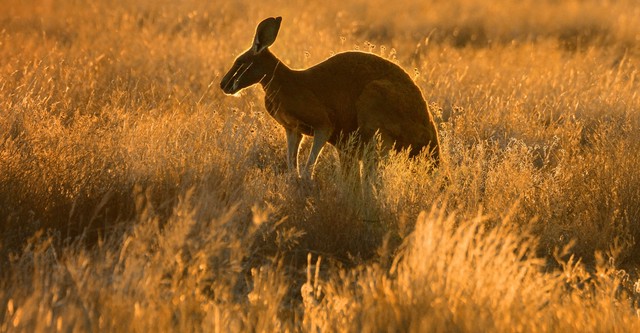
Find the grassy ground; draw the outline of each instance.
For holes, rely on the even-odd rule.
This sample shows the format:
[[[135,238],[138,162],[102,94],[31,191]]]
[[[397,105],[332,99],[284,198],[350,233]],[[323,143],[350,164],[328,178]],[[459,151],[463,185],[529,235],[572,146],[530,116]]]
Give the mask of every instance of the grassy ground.
[[[29,1],[0,0],[0,295],[0,331],[454,331],[639,331],[640,302],[640,168],[640,11],[634,1],[373,1],[324,2],[276,1],[268,7],[249,1]],[[429,161],[396,154],[383,157],[371,182],[372,196],[363,196],[355,177],[342,177],[334,148],[323,150],[313,183],[305,182],[286,170],[284,130],[264,112],[262,90],[252,87],[236,98],[223,95],[217,84],[235,56],[250,46],[256,24],[267,16],[284,16],[281,31],[272,51],[293,68],[305,68],[341,51],[357,49],[380,54],[407,69],[422,90],[439,125],[444,166],[429,174]]]

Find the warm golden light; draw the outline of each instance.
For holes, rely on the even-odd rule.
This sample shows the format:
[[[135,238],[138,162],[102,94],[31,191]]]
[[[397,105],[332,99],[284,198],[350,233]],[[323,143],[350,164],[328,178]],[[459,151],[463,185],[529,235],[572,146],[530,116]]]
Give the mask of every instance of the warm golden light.
[[[640,249],[640,12],[636,1],[382,0],[252,2],[248,1],[81,1],[7,0],[0,3],[0,331],[90,331],[139,332],[246,331],[581,332],[640,331],[638,256]],[[423,153],[411,159],[407,151],[386,150],[383,132],[353,160],[327,144],[315,164],[314,179],[302,179],[288,163],[285,129],[267,113],[263,89],[252,85],[233,98],[242,85],[221,88],[222,78],[240,54],[252,47],[257,25],[267,17],[283,17],[277,41],[269,47],[288,68],[301,70],[348,51],[370,52],[402,68],[423,96],[439,134],[440,166]],[[405,134],[411,119],[386,118],[374,127]],[[310,154],[313,138],[305,135],[300,148],[301,161]],[[350,103],[352,95],[335,93],[335,103]],[[317,84],[332,89],[349,84],[329,81]],[[391,100],[372,98],[368,110]]]

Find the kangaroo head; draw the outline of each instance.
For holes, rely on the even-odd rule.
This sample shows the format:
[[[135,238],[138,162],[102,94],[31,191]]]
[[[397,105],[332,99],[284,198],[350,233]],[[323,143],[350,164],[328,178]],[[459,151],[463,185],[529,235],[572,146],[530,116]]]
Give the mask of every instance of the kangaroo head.
[[[281,22],[281,17],[271,17],[264,20],[258,25],[252,46],[249,50],[237,57],[231,68],[223,78],[220,85],[221,89],[227,94],[234,94],[242,89],[262,81],[265,77],[273,72],[274,66],[273,55],[268,52],[268,47],[273,44],[277,36]]]

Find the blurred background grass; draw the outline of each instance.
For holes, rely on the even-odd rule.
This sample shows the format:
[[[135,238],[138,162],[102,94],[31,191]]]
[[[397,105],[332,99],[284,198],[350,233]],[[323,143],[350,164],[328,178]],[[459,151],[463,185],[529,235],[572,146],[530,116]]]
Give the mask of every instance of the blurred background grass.
[[[56,330],[281,330],[580,331],[637,330],[640,217],[639,124],[640,9],[634,1],[359,1],[337,2],[274,1],[268,7],[248,1],[4,1],[0,3],[0,263],[3,289],[0,293],[0,320],[3,330],[29,331]],[[433,111],[442,137],[444,164],[439,173],[427,174],[428,162],[397,154],[383,159],[372,182],[373,196],[362,196],[355,179],[341,177],[334,149],[324,149],[313,185],[302,183],[286,171],[284,131],[264,112],[261,89],[247,89],[239,99],[222,95],[217,84],[235,56],[250,46],[256,24],[266,16],[283,16],[283,26],[272,51],[293,68],[309,67],[335,53],[354,49],[375,53],[398,63],[413,76]]]

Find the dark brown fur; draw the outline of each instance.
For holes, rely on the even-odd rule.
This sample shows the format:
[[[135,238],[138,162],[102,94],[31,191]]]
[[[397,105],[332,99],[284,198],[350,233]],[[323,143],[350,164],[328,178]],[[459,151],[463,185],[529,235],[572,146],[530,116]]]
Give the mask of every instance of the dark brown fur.
[[[312,169],[320,150],[326,142],[338,146],[340,140],[356,133],[361,142],[371,140],[377,131],[387,148],[410,149],[410,155],[415,156],[425,148],[437,166],[440,156],[440,151],[437,130],[421,92],[406,72],[394,63],[373,54],[361,52],[347,52],[338,54],[310,68],[303,70],[291,70],[266,48],[276,39],[268,34],[279,29],[279,19],[269,18],[258,27],[253,47],[238,58],[229,72],[222,81],[221,86],[226,93],[234,93],[250,84],[260,83],[266,92],[265,103],[267,111],[287,130],[289,167],[297,166],[297,151],[302,133],[314,137],[314,142],[306,169]],[[270,31],[260,31],[267,26]]]

